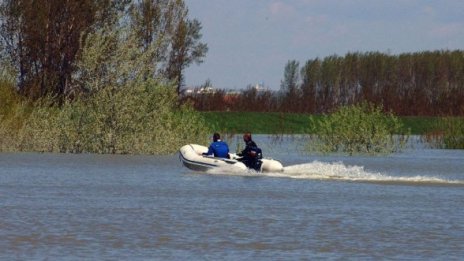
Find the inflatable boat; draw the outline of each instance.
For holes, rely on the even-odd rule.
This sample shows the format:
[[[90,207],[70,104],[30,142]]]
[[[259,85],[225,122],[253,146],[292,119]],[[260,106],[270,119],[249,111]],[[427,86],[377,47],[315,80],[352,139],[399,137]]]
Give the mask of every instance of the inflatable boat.
[[[240,157],[233,153],[229,153],[231,159],[213,157],[209,156],[203,156],[202,153],[207,152],[208,148],[204,146],[196,144],[189,144],[180,148],[179,155],[180,160],[184,166],[192,170],[199,171],[206,171],[213,168],[225,168],[234,171],[245,171],[249,169],[243,163],[238,160]],[[276,160],[263,158],[259,160],[262,162],[260,172],[283,172],[283,166],[280,162]]]

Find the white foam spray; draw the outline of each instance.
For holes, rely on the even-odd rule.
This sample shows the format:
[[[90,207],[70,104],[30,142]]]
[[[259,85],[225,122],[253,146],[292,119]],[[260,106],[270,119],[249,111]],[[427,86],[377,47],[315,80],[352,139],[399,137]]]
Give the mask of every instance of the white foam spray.
[[[211,169],[206,173],[220,175],[251,176],[262,176],[286,178],[316,180],[335,180],[342,181],[363,182],[385,184],[435,185],[464,185],[464,180],[452,180],[431,176],[394,176],[378,172],[373,172],[365,170],[363,166],[352,166],[346,165],[341,162],[334,162],[330,163],[317,161],[284,167],[284,172],[280,173],[258,173],[254,171],[245,171],[222,168]]]

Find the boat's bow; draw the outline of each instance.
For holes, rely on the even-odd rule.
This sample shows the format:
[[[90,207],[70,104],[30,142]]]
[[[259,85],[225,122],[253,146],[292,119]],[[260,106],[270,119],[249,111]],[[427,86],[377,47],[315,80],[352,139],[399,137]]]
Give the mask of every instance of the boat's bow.
[[[242,163],[234,159],[219,158],[215,157],[203,156],[202,153],[207,152],[208,148],[204,146],[196,144],[189,144],[182,147],[179,152],[179,157],[182,162],[184,166],[190,169],[198,171],[205,171],[212,168],[218,168],[222,167],[226,168],[230,168],[238,170],[247,170],[246,166]]]

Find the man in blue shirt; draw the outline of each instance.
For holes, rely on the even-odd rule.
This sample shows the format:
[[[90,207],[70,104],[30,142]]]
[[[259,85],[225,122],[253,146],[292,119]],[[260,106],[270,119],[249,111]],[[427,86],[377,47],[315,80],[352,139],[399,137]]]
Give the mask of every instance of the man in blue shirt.
[[[201,154],[205,156],[214,155],[214,157],[227,158],[229,158],[229,148],[227,143],[220,140],[220,134],[214,132],[213,137],[213,141],[210,145],[208,151],[208,152]]]

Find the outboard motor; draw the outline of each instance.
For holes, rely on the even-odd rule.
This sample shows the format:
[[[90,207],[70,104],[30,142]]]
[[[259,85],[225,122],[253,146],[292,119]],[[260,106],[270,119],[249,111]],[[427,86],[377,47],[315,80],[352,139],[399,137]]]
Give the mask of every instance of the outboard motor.
[[[263,157],[261,148],[255,147],[251,152],[254,157],[253,161],[250,167],[256,171],[261,171],[262,162],[261,160]]]

